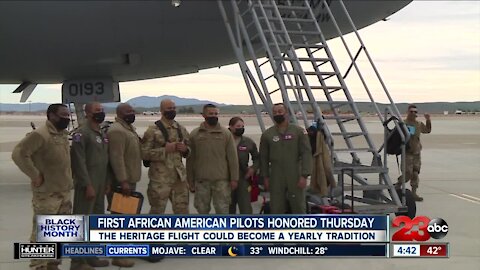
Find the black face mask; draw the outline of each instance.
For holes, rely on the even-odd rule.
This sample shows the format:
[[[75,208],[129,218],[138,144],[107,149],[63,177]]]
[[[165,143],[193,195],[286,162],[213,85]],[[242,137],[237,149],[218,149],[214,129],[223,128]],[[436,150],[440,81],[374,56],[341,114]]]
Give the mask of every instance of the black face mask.
[[[210,117],[206,117],[205,119],[207,123],[211,126],[216,126],[218,122],[218,117],[214,116]]]
[[[236,128],[233,134],[234,134],[234,135],[239,137],[243,135],[245,130],[244,128]]]
[[[98,113],[93,113],[93,115],[92,119],[97,123],[102,123],[104,121],[105,117],[105,112],[96,112]]]
[[[70,122],[70,119],[68,118],[59,117],[59,119],[58,121],[54,123],[54,126],[59,130],[63,130],[67,128]]]
[[[285,116],[283,115],[275,115],[273,118],[274,121],[278,124],[280,124],[284,122],[285,120]]]
[[[173,120],[176,116],[176,111],[172,110],[173,111],[164,111],[163,115],[164,115],[165,118],[169,120]]]
[[[131,124],[135,122],[135,114],[129,114],[125,116],[124,117],[123,119],[126,123]]]

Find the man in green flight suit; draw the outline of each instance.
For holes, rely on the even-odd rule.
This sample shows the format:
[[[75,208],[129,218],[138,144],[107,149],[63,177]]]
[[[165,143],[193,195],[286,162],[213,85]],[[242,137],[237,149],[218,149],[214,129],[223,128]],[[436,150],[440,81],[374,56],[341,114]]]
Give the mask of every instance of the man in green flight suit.
[[[266,189],[270,191],[270,205],[272,214],[285,214],[287,210],[287,202],[293,214],[302,214],[306,213],[305,190],[307,183],[307,179],[310,175],[312,170],[312,158],[311,149],[307,133],[304,129],[296,125],[289,123],[289,118],[286,106],[281,103],[273,105],[273,117],[275,125],[266,130],[261,136],[260,145],[260,159],[261,169],[260,173],[264,178],[264,184]]]
[[[85,105],[85,112],[87,120],[83,126],[79,127],[72,137],[71,155],[72,165],[72,170],[75,186],[73,210],[73,214],[89,215],[90,214],[104,214],[104,204],[108,163],[108,140],[106,136],[100,128],[100,124],[105,120],[105,113],[102,105],[96,101]],[[95,269],[91,267],[105,267],[109,265],[108,260],[101,260],[96,257],[90,258],[72,258],[71,270],[84,270]]]

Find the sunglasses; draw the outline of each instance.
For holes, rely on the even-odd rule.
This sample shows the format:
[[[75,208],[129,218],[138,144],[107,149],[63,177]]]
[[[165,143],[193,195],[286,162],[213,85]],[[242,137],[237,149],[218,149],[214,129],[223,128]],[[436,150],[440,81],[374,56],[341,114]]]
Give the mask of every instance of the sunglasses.
[[[414,110],[416,111],[408,111],[411,113],[418,113],[418,111]]]

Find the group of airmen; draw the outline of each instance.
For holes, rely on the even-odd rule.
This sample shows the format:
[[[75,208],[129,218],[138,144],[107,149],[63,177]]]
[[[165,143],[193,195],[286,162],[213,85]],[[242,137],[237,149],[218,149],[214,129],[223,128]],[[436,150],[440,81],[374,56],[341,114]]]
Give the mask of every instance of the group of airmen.
[[[275,124],[261,135],[259,152],[254,141],[244,135],[245,123],[240,117],[234,117],[230,120],[228,129],[218,123],[219,108],[212,104],[204,105],[202,113],[204,121],[190,133],[176,120],[176,106],[172,100],[166,99],[160,103],[161,118],[146,130],[141,139],[134,128],[135,111],[129,104],[123,103],[117,106],[115,122],[106,131],[100,127],[106,118],[102,104],[95,102],[84,105],[86,122],[72,133],[72,141],[70,146],[67,129],[70,121],[69,109],[64,104],[53,104],[48,107],[46,124],[28,134],[13,150],[12,158],[15,163],[31,180],[33,196],[33,225],[30,241],[36,242],[36,215],[57,214],[104,214],[105,208],[104,201],[114,188],[125,195],[129,195],[136,190],[136,185],[141,179],[142,163],[149,163],[147,196],[150,204],[150,214],[164,214],[169,200],[174,214],[189,214],[189,192],[195,193],[194,206],[199,214],[210,214],[212,201],[216,214],[236,214],[237,204],[241,214],[253,214],[250,199],[250,181],[256,175],[263,177],[265,189],[270,191],[270,213],[283,214],[289,211],[294,214],[306,214],[305,191],[308,178],[312,172],[312,152],[306,130],[290,122],[287,107],[281,103],[273,105],[272,116]],[[93,257],[72,259],[71,270],[88,270],[109,265],[109,261]],[[37,270],[56,270],[61,261],[51,260],[32,260],[30,267]],[[132,267],[135,262],[127,258],[113,258],[111,264],[121,267]],[[71,200],[71,189],[74,188],[73,208]]]

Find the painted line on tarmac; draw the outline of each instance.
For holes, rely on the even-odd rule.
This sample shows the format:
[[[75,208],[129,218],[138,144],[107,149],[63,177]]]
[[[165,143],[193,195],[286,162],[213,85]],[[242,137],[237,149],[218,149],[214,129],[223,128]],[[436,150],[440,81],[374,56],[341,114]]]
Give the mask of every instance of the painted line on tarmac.
[[[463,196],[469,198],[480,202],[480,198],[466,194],[462,194]]]
[[[450,195],[460,199],[470,202],[475,203],[480,205],[480,202],[470,199],[454,194],[450,194],[452,193],[448,194]]]

